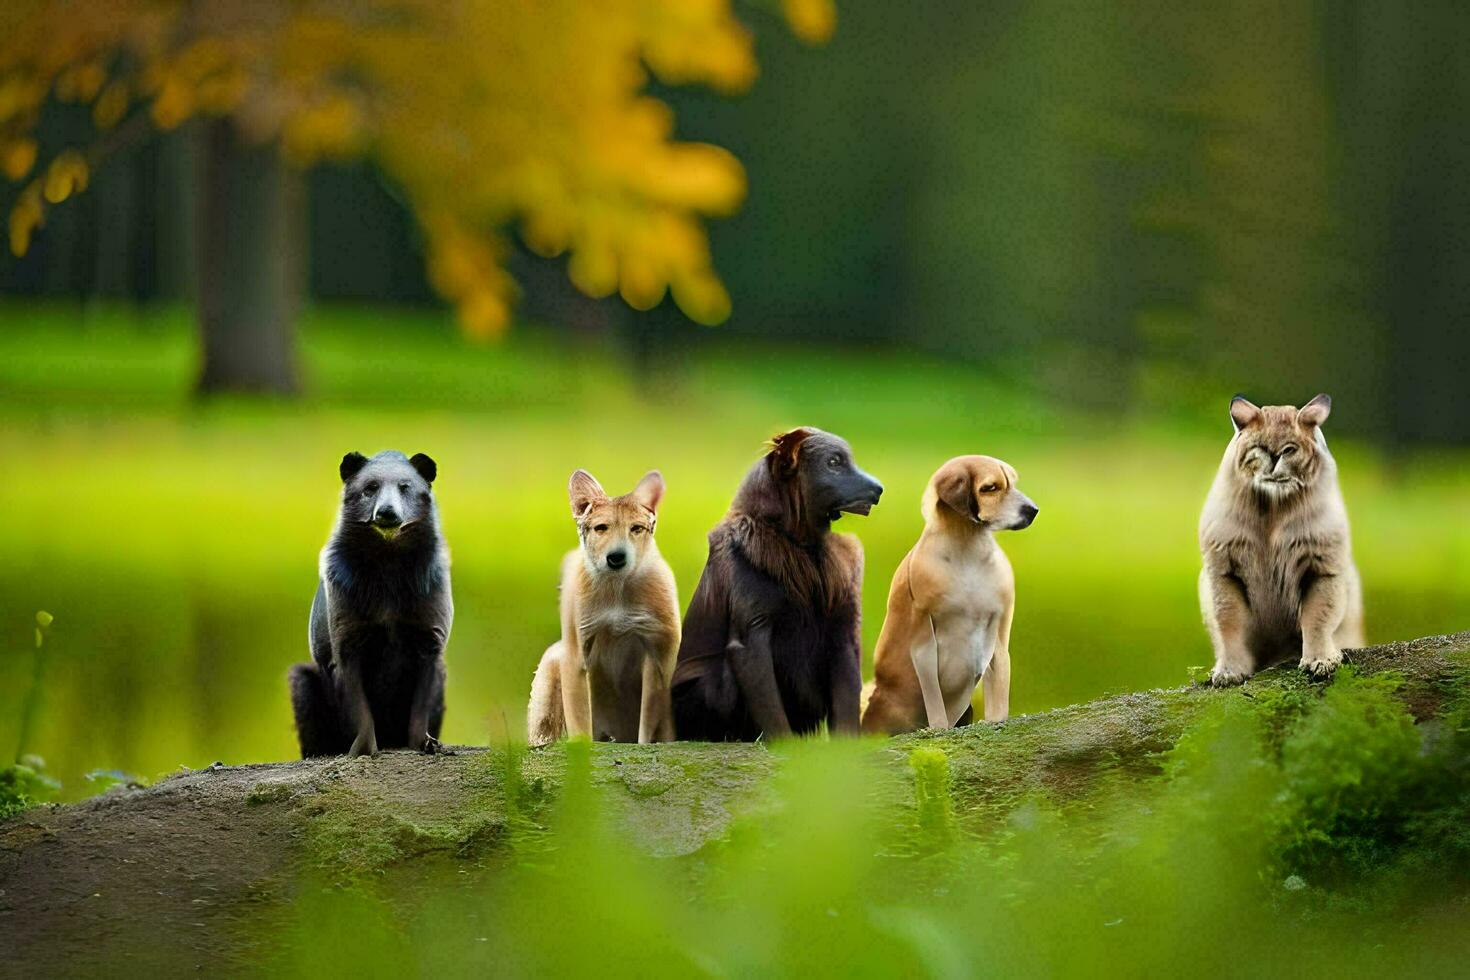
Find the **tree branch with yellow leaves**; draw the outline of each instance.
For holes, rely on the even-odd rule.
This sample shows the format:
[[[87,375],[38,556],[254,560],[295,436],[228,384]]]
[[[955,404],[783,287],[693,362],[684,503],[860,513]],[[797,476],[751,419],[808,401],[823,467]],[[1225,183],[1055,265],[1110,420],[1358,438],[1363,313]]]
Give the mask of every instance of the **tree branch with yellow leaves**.
[[[713,324],[728,317],[731,300],[714,269],[703,221],[735,212],[747,191],[740,162],[719,146],[675,140],[673,111],[646,91],[649,83],[706,85],[727,94],[747,90],[758,73],[752,34],[728,0],[176,0],[10,0],[0,19],[0,174],[21,187],[8,219],[11,251],[23,255],[51,209],[84,190],[119,126],[170,131],[193,117],[230,117],[247,140],[272,144],[297,169],[330,158],[370,155],[402,189],[425,234],[431,282],[455,306],[469,335],[496,336],[508,325],[516,286],[502,265],[513,232],[540,256],[567,256],[570,279],[594,298],[618,292],[633,308],[650,309],[668,292],[691,320]],[[36,136],[43,110],[51,100],[89,106],[96,140],[43,156]],[[830,36],[836,19],[831,0],[766,0],[800,38],[817,44]]]

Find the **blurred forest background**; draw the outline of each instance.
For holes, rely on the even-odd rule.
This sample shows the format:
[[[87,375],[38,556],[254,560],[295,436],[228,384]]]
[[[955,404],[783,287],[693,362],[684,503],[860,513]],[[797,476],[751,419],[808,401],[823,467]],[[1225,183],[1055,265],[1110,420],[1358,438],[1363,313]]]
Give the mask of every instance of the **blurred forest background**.
[[[1470,140],[1470,63],[1462,55],[1469,13],[1452,0],[1399,5],[1340,0],[1284,5],[1237,0],[1181,8],[1145,0],[1112,4],[925,1],[905,7],[853,0],[828,46],[816,53],[758,8],[753,19],[764,76],[745,97],[655,87],[675,107],[680,137],[727,146],[745,165],[754,192],[737,217],[711,225],[716,264],[736,300],[725,334],[895,346],[960,357],[1087,410],[1155,412],[1217,399],[1220,383],[1297,399],[1327,387],[1338,397],[1339,422],[1389,445],[1470,441],[1470,399],[1463,397],[1470,352]],[[86,196],[55,212],[27,258],[0,269],[0,287],[9,295],[119,299],[148,304],[195,298],[205,255],[199,217],[209,204],[205,173],[220,137],[199,121],[165,137],[134,142],[106,162]],[[299,256],[301,286],[312,301],[432,304],[417,228],[396,189],[368,162],[312,169],[283,228],[232,233]],[[569,330],[615,330],[640,357],[661,358],[704,339],[666,304],[647,314],[583,299],[556,269],[520,246],[509,263],[526,288],[522,315]],[[50,111],[41,128],[43,146],[76,142],[86,111]],[[271,222],[269,206],[232,210],[233,222]]]
[[[475,742],[518,728],[532,666],[555,632],[555,556],[576,542],[563,495],[567,472],[586,465],[612,490],[659,466],[671,486],[659,537],[687,599],[703,561],[703,540],[765,436],[797,422],[838,430],[889,491],[871,520],[852,523],[867,545],[865,648],[876,638],[890,573],[919,530],[918,498],[928,474],[950,454],[984,451],[1009,458],[1043,511],[1034,529],[1006,540],[1020,579],[1014,708],[1029,712],[1130,687],[1180,682],[1209,656],[1194,597],[1197,511],[1227,437],[1229,396],[1298,403],[1326,389],[1367,588],[1371,640],[1470,626],[1470,397],[1470,139],[1470,8],[1452,1],[1200,4],[845,0],[830,38],[822,4],[737,4],[760,64],[759,79],[727,76],[713,57],[698,70],[665,51],[647,89],[672,108],[678,138],[729,149],[744,169],[710,150],[704,182],[686,187],[672,166],[644,196],[679,213],[680,253],[647,282],[608,275],[557,228],[522,228],[463,269],[448,261],[406,138],[385,154],[308,149],[293,162],[289,128],[256,146],[236,115],[200,113],[133,134],[59,189],[19,256],[0,263],[0,446],[13,470],[0,489],[0,613],[16,654],[0,657],[0,709],[21,704],[32,668],[25,650],[35,609],[56,613],[34,748],[78,794],[91,766],[139,771],[293,754],[283,675],[302,656],[317,551],[331,524],[340,454],[392,447],[435,455],[458,595],[447,738]],[[42,162],[91,138],[98,104],[42,94],[30,133]],[[445,200],[472,195],[473,156],[434,174]],[[500,309],[503,268],[520,287],[508,333]],[[6,189],[13,245],[27,184]]]

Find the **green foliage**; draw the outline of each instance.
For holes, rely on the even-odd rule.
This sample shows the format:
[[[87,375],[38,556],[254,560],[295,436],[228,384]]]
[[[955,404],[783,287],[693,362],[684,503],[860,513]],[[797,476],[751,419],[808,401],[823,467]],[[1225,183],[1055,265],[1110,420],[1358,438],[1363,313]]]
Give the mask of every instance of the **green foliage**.
[[[1318,704],[1295,725],[1281,749],[1282,802],[1278,813],[1284,865],[1309,877],[1314,873],[1331,877],[1376,868],[1390,860],[1405,842],[1404,826],[1426,777],[1420,734],[1404,707],[1391,696],[1399,680],[1387,674],[1361,679],[1347,666]]]
[[[908,761],[913,774],[915,806],[917,812],[918,836],[921,846],[934,847],[945,845],[952,837],[955,829],[952,807],[948,758],[941,749],[921,747],[909,752]]]
[[[490,872],[464,877],[481,859],[441,869],[444,879],[393,864],[341,904],[310,898],[313,923],[299,926],[276,968],[304,976],[323,935],[345,934],[355,916],[370,930],[371,965],[390,963],[421,972],[623,976],[752,975],[1155,975],[1232,976],[1249,963],[1252,974],[1328,975],[1382,971],[1445,974],[1470,953],[1470,848],[1466,848],[1470,700],[1451,690],[1442,722],[1416,727],[1399,699],[1397,680],[1358,677],[1349,669],[1330,685],[1288,686],[1290,695],[1248,698],[1204,691],[1201,711],[1151,776],[1119,773],[1075,797],[1034,796],[1005,815],[979,802],[984,825],[970,823],[945,750],[921,743],[897,759],[891,742],[803,741],[769,748],[774,775],[721,841],[681,860],[649,857],[623,817],[642,783],[597,775],[653,753],[580,742],[540,753],[511,749],[487,757],[486,770],[524,794],[537,777],[563,787],[556,800],[528,807],[527,820],[545,833],[506,835]],[[661,747],[658,763],[697,779],[677,750]],[[919,846],[893,846],[900,828],[920,828]],[[1006,729],[979,729],[976,738],[999,738]],[[351,950],[335,967],[353,967]]]
[[[54,796],[60,788],[60,783],[47,774],[44,760],[34,755],[27,755],[17,762],[0,768],[0,820],[10,817],[31,806],[44,802]]]

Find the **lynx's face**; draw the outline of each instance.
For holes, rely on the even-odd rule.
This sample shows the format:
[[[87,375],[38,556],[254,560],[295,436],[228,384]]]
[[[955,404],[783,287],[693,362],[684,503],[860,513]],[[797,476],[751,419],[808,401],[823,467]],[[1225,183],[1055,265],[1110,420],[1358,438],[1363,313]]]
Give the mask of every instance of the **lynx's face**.
[[[1237,473],[1260,495],[1271,501],[1285,500],[1312,486],[1316,481],[1327,457],[1326,441],[1321,432],[1321,425],[1330,410],[1330,399],[1325,395],[1319,395],[1300,409],[1290,406],[1272,406],[1258,407],[1239,397],[1232,402],[1231,417],[1236,426],[1235,457]]]

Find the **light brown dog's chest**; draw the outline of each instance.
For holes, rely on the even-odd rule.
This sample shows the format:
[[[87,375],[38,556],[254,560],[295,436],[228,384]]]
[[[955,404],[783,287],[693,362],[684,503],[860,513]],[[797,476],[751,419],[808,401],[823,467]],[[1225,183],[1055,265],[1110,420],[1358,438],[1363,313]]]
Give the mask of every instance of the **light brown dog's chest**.
[[[984,674],[994,653],[997,622],[1005,608],[1003,598],[996,589],[995,572],[988,560],[944,561],[944,568],[950,572],[947,588],[931,599],[930,613],[938,646],[941,685],[947,694],[962,687],[967,694]]]
[[[602,606],[582,616],[578,626],[579,637],[589,669],[617,672],[624,661],[629,661],[634,669],[640,666],[642,656],[651,649],[657,637],[667,629],[666,624],[649,610],[622,601]]]

